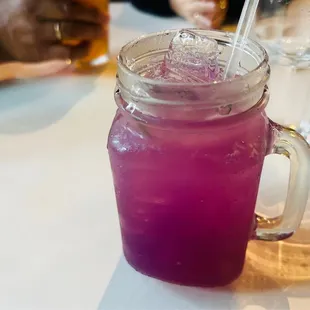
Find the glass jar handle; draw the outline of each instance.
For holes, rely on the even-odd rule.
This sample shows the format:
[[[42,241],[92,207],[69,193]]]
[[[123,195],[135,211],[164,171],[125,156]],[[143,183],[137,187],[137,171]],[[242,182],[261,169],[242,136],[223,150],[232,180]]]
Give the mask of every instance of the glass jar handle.
[[[302,220],[307,203],[310,183],[310,148],[307,142],[296,131],[279,125],[271,121],[270,122],[270,131],[274,140],[271,154],[283,155],[290,159],[290,172],[289,183],[286,202],[283,214],[281,216],[274,218],[267,218],[256,216],[256,230],[254,236],[254,240],[275,241],[286,239],[293,235],[298,228]]]

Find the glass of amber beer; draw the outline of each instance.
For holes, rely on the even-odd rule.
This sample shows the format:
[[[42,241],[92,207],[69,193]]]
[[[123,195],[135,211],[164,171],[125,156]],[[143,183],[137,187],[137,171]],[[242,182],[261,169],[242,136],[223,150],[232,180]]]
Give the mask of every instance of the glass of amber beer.
[[[213,21],[213,28],[217,29],[220,28],[223,23],[225,19],[228,8],[228,0],[219,0],[218,2],[217,0],[216,12]]]
[[[76,68],[79,70],[86,70],[88,69],[102,67],[108,62],[109,58],[108,52],[109,52],[108,46],[109,22],[109,0],[74,0],[89,7],[97,8],[102,15],[102,19],[103,35],[101,39],[94,40],[91,45],[88,55],[84,58],[76,61]],[[76,42],[77,44],[80,42]]]

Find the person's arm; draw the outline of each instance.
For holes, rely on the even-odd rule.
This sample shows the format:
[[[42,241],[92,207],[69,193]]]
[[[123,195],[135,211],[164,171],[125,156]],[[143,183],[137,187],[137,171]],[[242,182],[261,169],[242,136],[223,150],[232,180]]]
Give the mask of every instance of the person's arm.
[[[145,12],[161,16],[172,16],[176,15],[175,13],[170,6],[169,0],[131,0],[132,5],[136,7],[138,9]]]
[[[140,10],[148,13],[157,15],[162,16],[172,16],[176,15],[175,10],[171,9],[170,0],[130,0],[133,6]],[[227,14],[225,22],[237,22],[240,16],[245,0],[227,0],[229,1]],[[180,6],[183,5],[183,12],[185,9],[185,4],[189,3],[193,7],[197,3],[199,4],[200,1],[183,1],[173,1],[176,2],[180,2]],[[179,14],[195,24],[195,21],[192,21],[190,17],[189,19],[185,11],[184,14]],[[210,0],[205,2],[214,2]],[[199,26],[203,28],[203,25],[197,25]],[[216,0],[215,2],[220,0]],[[189,14],[190,16],[193,14]]]
[[[31,63],[23,63],[14,61],[12,62],[0,63],[0,84],[3,82],[18,79],[20,80],[34,78],[43,77],[67,70],[71,70],[71,66],[69,62],[58,60],[43,62]]]

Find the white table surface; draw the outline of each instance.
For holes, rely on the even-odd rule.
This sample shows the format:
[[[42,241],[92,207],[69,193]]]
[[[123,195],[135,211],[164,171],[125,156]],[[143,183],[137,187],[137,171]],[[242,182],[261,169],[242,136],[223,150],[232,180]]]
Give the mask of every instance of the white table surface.
[[[250,310],[277,309],[307,310],[310,306],[310,209],[306,214],[301,230],[290,242],[268,243],[250,242],[247,263],[242,277],[228,288],[212,290],[180,287],[159,282],[136,273],[127,265],[122,257],[121,243],[111,175],[106,147],[107,134],[115,111],[113,96],[115,80],[115,62],[100,76],[88,76],[58,77],[1,87],[0,92],[0,257],[0,310],[197,310],[234,309]],[[145,32],[189,26],[180,19],[162,19],[138,13],[128,5],[112,4],[111,51],[114,56],[125,42]],[[310,85],[310,72],[299,72],[293,80],[288,69],[274,68],[275,74],[270,84],[273,96],[269,108],[270,113],[274,119],[286,122],[298,121],[301,112],[295,113],[297,105],[305,103],[306,95],[300,84]],[[285,159],[277,157],[266,161],[258,204],[258,208],[270,214],[280,210],[284,202],[288,165]],[[289,85],[299,91],[292,96],[285,95]],[[279,84],[279,77],[287,79]]]

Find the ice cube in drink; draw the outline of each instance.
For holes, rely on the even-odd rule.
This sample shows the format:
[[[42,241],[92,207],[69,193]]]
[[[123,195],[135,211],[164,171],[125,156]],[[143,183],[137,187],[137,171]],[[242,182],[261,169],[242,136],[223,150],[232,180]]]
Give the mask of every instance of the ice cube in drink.
[[[182,82],[186,81],[193,82],[212,82],[220,78],[221,71],[218,62],[218,57],[219,53],[218,49],[218,45],[216,41],[204,35],[199,35],[193,31],[187,30],[181,30],[176,35],[171,42],[169,49],[165,57],[163,65],[163,72],[167,77],[171,76],[175,77],[176,81],[178,80]]]
[[[222,71],[218,63],[218,56],[219,54],[218,45],[216,41],[205,36],[197,33],[193,30],[187,30],[185,29],[178,32],[170,43],[169,48],[162,62],[153,66],[146,72],[145,76],[156,79],[163,80],[168,82],[193,83],[209,83],[221,80],[222,78]]]

